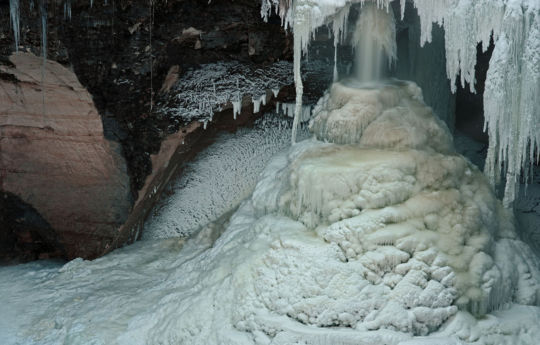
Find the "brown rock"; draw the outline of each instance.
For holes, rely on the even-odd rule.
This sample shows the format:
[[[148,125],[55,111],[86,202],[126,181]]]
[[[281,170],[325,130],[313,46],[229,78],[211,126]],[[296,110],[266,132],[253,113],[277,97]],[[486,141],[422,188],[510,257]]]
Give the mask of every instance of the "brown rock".
[[[120,153],[119,144],[104,139],[101,119],[88,92],[82,87],[74,73],[56,62],[50,61],[42,69],[42,60],[31,54],[19,53],[9,57],[14,66],[0,65],[0,73],[13,78],[0,78],[0,190],[13,193],[26,203],[31,204],[50,225],[64,250],[67,258],[81,257],[94,258],[107,250],[119,235],[119,229],[126,219],[131,206],[130,201],[129,181],[124,160]]]

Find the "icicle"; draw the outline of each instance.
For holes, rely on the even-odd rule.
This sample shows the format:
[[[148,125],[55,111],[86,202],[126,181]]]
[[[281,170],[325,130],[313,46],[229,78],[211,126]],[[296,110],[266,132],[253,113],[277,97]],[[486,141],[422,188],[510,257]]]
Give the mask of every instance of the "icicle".
[[[252,103],[253,101],[254,108],[253,112],[256,113],[258,113],[260,110],[260,106],[261,102],[260,99],[252,98]]]
[[[41,0],[41,4],[40,8],[41,12],[41,48],[42,58],[41,75],[42,97],[43,113],[44,119],[46,114],[45,91],[45,71],[47,60],[47,15],[46,0]]]
[[[297,35],[296,30],[297,26],[301,26],[301,22],[295,23],[294,48],[294,58],[293,62],[294,74],[294,78],[296,93],[296,102],[295,113],[293,123],[291,139],[292,144],[296,143],[297,130],[299,122],[300,115],[302,107],[303,85],[300,68],[301,68],[302,44],[302,35]],[[307,28],[300,28],[304,30]]]
[[[280,90],[279,88],[273,88],[272,91],[275,99],[276,97],[277,99]]]
[[[71,22],[72,17],[71,12],[72,14],[71,7],[71,0],[65,0],[64,5],[64,20],[69,19]]]
[[[43,60],[43,66],[44,68],[47,60],[47,15],[46,0],[41,0],[41,9],[40,7],[41,13],[41,52]]]
[[[233,106],[233,117],[235,121],[237,117],[237,114],[240,114],[241,110],[241,100],[236,100],[238,101],[231,101],[231,102]]]
[[[337,67],[337,63],[338,59],[337,56],[338,44],[343,41],[345,37],[348,15],[349,17],[350,5],[348,4],[342,9],[341,9],[334,19],[332,28],[334,35],[334,61],[333,78],[334,82],[339,79]]]
[[[150,60],[150,113],[152,113],[153,109],[153,57],[152,52],[153,54],[152,43],[152,30],[153,26],[154,14],[153,0],[149,0],[149,12],[150,10],[149,17],[149,44],[150,50],[149,54]],[[114,6],[114,2],[113,1],[113,6]],[[114,11],[114,7],[113,8]]]
[[[10,16],[12,24],[15,44],[15,49],[18,53],[19,44],[20,40],[20,13],[19,0],[10,0]]]
[[[264,94],[258,98],[252,98],[252,100],[254,107],[254,113],[258,113],[260,110],[260,105],[266,105],[266,94]]]
[[[333,76],[333,80],[334,82],[338,81],[339,77],[338,78],[337,61],[337,46],[335,43],[334,48],[334,61]]]

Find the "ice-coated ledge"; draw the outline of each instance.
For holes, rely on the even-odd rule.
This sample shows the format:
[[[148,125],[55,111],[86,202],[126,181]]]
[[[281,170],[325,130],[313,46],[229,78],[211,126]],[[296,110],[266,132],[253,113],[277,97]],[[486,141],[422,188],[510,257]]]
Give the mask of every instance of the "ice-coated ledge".
[[[235,118],[240,111],[242,99],[245,95],[251,95],[254,105],[254,112],[258,112],[261,103],[266,104],[266,90],[273,90],[274,96],[284,86],[293,84],[291,72],[292,66],[290,62],[280,61],[261,69],[237,62],[225,62],[203,65],[198,69],[189,70],[173,85],[166,99],[158,103],[158,111],[169,117],[176,117],[187,123],[194,120],[205,122],[211,121],[215,112],[221,111],[228,103],[232,104]]]

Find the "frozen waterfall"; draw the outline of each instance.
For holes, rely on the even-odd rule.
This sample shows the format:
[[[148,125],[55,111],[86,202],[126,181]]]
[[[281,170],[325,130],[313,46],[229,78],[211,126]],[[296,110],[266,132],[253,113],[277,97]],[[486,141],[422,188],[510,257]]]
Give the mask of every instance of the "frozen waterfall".
[[[538,160],[540,153],[540,104],[537,99],[540,94],[540,0],[439,0],[410,0],[417,9],[421,24],[420,45],[431,41],[433,23],[443,26],[445,31],[446,65],[447,76],[451,81],[452,91],[456,90],[455,83],[468,84],[473,91],[475,81],[476,47],[479,42],[486,51],[492,38],[495,44],[495,50],[491,59],[484,95],[485,117],[485,127],[489,134],[490,142],[485,172],[493,185],[499,184],[501,176],[507,177],[504,202],[507,207],[513,202],[521,173],[528,177],[528,166]],[[359,3],[365,6],[369,1],[388,11],[392,0],[322,0],[318,1],[304,0],[262,0],[261,14],[266,19],[273,8],[281,16],[284,26],[293,28],[295,39],[295,65],[294,70],[297,87],[297,116],[300,112],[302,87],[300,75],[301,55],[306,52],[311,37],[318,27],[326,25],[333,30],[336,41],[343,39],[344,27],[352,4]],[[400,0],[401,19],[404,15],[406,0]]]

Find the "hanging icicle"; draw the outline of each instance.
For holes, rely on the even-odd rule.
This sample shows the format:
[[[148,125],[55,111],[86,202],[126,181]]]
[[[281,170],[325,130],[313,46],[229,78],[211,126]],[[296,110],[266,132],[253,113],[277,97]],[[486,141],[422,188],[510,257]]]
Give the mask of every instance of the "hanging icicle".
[[[18,51],[20,39],[20,5],[19,0],[10,0],[10,17],[12,25],[15,44],[15,50]]]
[[[41,0],[40,8],[41,16],[41,52],[42,56],[41,77],[42,99],[43,113],[44,119],[46,114],[45,99],[45,71],[47,60],[47,7],[46,0]]]

